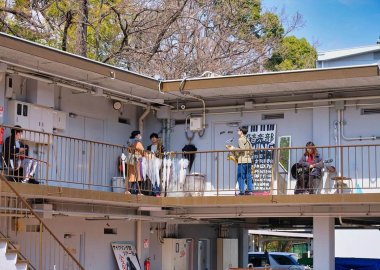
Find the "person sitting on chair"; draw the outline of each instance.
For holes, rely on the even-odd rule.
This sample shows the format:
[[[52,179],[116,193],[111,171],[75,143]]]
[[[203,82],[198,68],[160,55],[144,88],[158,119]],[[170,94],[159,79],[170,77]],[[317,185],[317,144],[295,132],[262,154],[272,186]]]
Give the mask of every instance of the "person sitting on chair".
[[[11,131],[11,136],[7,137],[3,146],[4,160],[5,166],[11,171],[15,181],[19,182],[28,183],[34,183],[38,184],[39,182],[33,179],[32,179],[36,170],[37,165],[37,161],[28,158],[29,150],[28,145],[24,145],[21,140],[23,131],[22,132],[21,126],[16,125]],[[24,174],[24,169],[22,165],[22,161],[24,161],[25,173],[25,177],[22,181]]]
[[[322,171],[323,165],[323,161],[318,152],[313,142],[307,142],[305,151],[302,157],[299,162],[299,165],[303,167],[303,171],[297,175],[297,183],[295,191],[295,194],[308,192],[310,194],[314,194],[319,186],[321,181]]]

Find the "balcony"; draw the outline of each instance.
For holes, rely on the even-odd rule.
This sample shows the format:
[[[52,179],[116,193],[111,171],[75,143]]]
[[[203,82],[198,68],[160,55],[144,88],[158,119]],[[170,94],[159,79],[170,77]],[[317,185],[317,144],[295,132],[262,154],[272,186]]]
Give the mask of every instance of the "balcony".
[[[235,196],[239,191],[237,184],[237,164],[232,160],[234,155],[239,155],[238,151],[219,150],[188,152],[172,152],[164,153],[158,157],[148,152],[139,153],[122,145],[112,144],[24,130],[23,137],[28,139],[25,143],[29,145],[29,157],[38,162],[35,177],[43,184],[50,187],[67,188],[94,191],[116,192],[124,194],[129,192],[146,195],[154,195],[151,188],[156,184],[160,189],[160,197]],[[305,188],[305,192],[317,194],[343,194],[378,193],[380,189],[379,177],[380,171],[380,145],[376,144],[362,145],[326,146],[318,146],[318,151],[321,157],[326,161],[322,169],[322,177],[316,186]],[[297,183],[295,170],[299,171],[299,167],[292,166],[299,161],[305,151],[304,147],[285,147],[283,148],[264,148],[252,150],[253,195],[263,196],[268,195],[293,195]],[[3,159],[2,173],[8,180],[17,182],[22,180],[22,176],[17,175],[14,168],[22,165],[24,156],[16,156],[12,167]],[[135,164],[135,174],[141,176],[142,181],[136,183],[128,181],[131,166],[127,164]],[[10,127],[3,126],[4,134],[10,134]],[[122,152],[126,157],[121,160]]]

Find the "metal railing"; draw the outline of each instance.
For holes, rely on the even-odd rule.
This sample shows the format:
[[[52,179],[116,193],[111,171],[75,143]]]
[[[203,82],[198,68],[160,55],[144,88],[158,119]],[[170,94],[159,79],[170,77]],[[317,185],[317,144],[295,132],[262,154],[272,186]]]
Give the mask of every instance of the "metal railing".
[[[121,145],[92,141],[65,136],[24,130],[23,135],[25,141],[29,144],[28,155],[23,161],[18,160],[13,163],[24,167],[29,160],[36,160],[38,164],[34,178],[46,185],[92,190],[140,193],[147,195],[153,195],[159,193],[163,196],[217,196],[234,195],[238,193],[237,177],[238,165],[232,160],[234,156],[239,156],[239,150],[230,151],[224,150],[188,152],[173,152],[154,155],[146,151],[136,151]],[[327,194],[336,193],[370,193],[379,192],[380,184],[380,153],[378,144],[366,145],[322,146],[317,148],[320,155],[324,160],[333,159],[330,163],[323,165],[321,176],[313,186],[308,185],[308,181],[304,181],[304,188],[306,192]],[[286,148],[263,148],[251,150],[253,189],[254,194],[293,194],[298,181],[297,176],[292,177],[292,166],[298,162],[305,152],[305,147],[290,147]],[[3,173],[10,181],[21,181],[26,176],[24,172],[9,167],[9,160],[3,159]],[[3,126],[3,132],[7,137],[11,132],[11,127]],[[122,163],[121,153],[126,155]]]
[[[0,175],[0,225],[1,233],[13,243],[28,261],[31,269],[44,269],[48,270],[61,269],[85,269],[79,262],[45,224],[39,215],[33,209],[30,205],[2,175]]]

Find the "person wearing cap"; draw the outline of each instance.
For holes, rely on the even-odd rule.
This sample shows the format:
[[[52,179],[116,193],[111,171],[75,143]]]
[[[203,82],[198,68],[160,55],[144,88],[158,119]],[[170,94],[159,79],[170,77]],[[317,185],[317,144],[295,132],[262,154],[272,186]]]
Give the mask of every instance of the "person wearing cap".
[[[130,191],[128,191],[128,185],[126,193],[141,194],[140,186],[142,180],[141,173],[141,161],[144,150],[144,147],[141,141],[142,137],[140,130],[136,130],[132,131],[131,135],[128,141],[128,150],[129,154],[127,170],[128,170],[128,180],[130,187]]]
[[[298,163],[306,169],[306,173],[302,174],[299,185],[295,191],[296,194],[301,193],[305,193],[314,194],[319,186],[321,182],[323,163],[323,161],[318,151],[313,142],[309,141],[306,144],[305,152]]]
[[[230,145],[226,146],[229,150],[246,150],[242,151],[235,152],[238,158],[237,167],[237,178],[239,189],[239,195],[252,195],[253,188],[252,175],[251,168],[252,170],[252,162],[251,158],[252,152],[252,146],[250,142],[245,135],[248,133],[248,126],[242,126],[238,128],[238,147],[236,148]],[[245,191],[245,183],[247,183],[247,191]]]

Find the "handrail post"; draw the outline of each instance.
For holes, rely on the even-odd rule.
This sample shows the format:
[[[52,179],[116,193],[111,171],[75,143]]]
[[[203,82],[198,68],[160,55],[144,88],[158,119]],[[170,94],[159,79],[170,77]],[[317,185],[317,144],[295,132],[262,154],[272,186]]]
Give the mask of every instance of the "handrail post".
[[[43,269],[42,264],[42,239],[43,241],[42,236],[42,232],[43,228],[41,220],[39,223],[39,265],[40,269]]]
[[[91,175],[92,169],[92,142],[90,142],[90,148],[89,159],[89,163],[88,170],[89,168],[88,185],[88,189],[91,189],[91,179],[92,173]]]
[[[342,176],[344,176],[343,172],[344,174],[343,167],[343,162],[344,164],[343,159],[343,151],[344,153],[343,148],[343,146],[340,146],[340,176],[344,177]]]
[[[49,168],[50,152],[50,137],[54,135],[50,135],[50,133],[48,136],[47,155],[46,171],[46,185],[48,185],[49,173]]]
[[[216,159],[216,180],[217,196],[219,196],[219,152],[215,153],[217,154]]]

